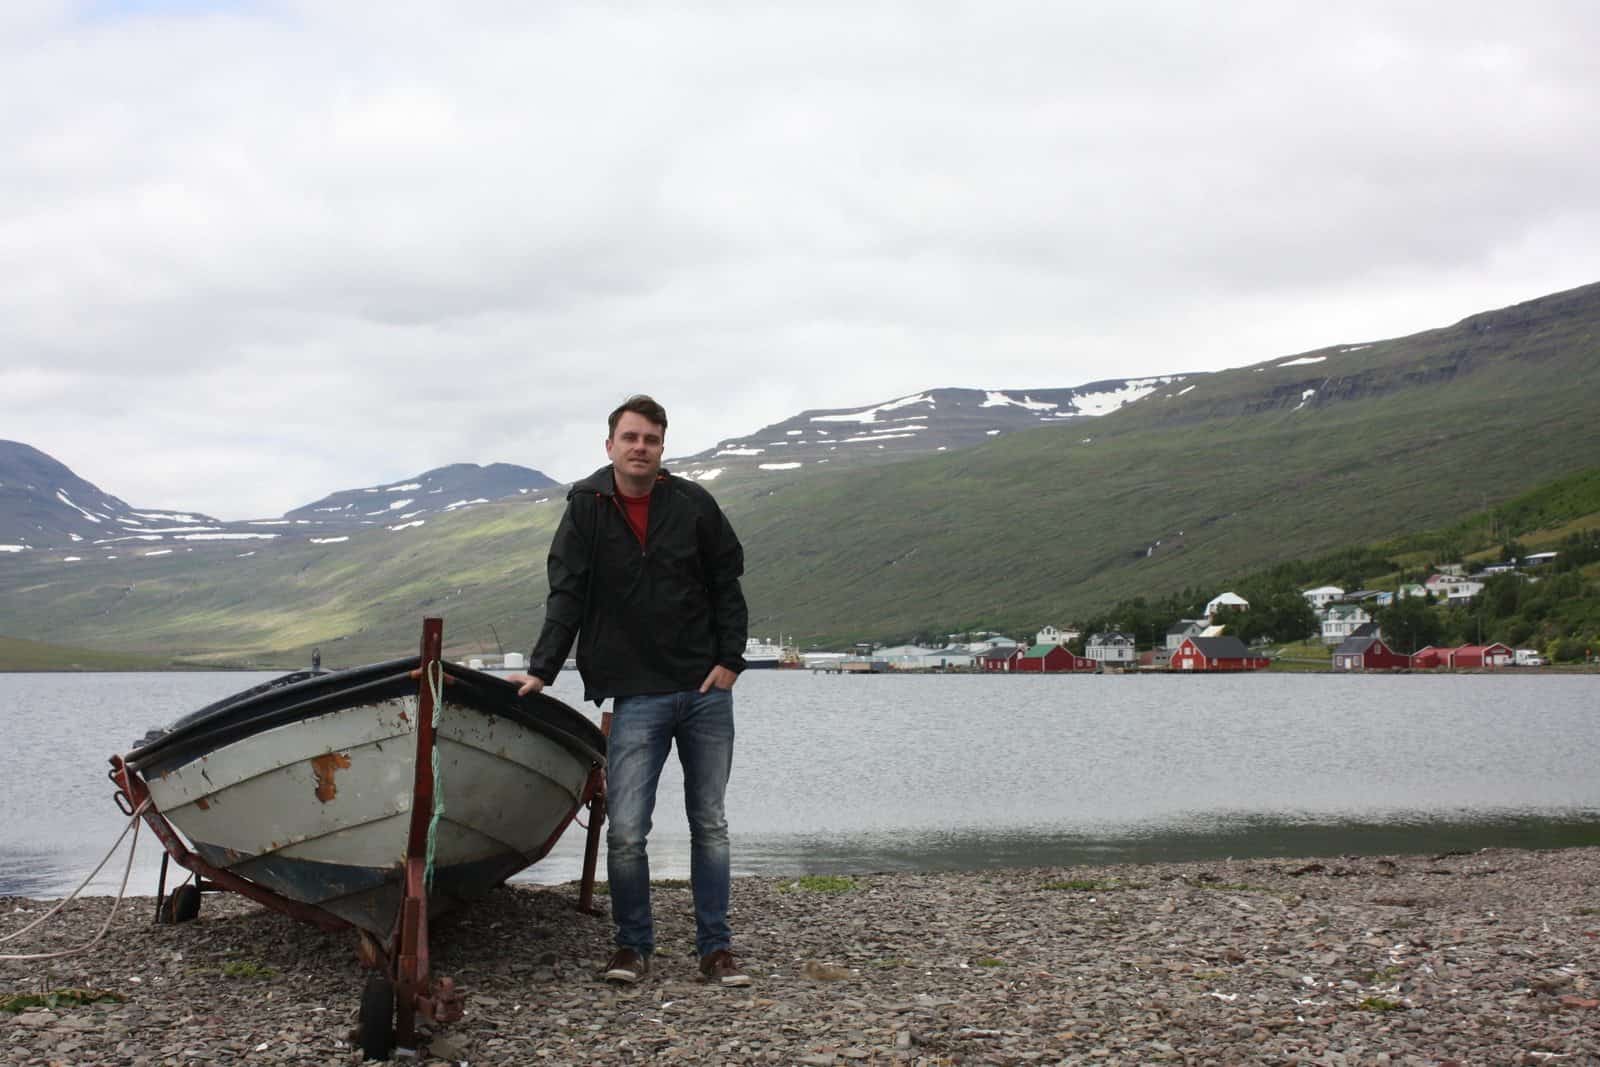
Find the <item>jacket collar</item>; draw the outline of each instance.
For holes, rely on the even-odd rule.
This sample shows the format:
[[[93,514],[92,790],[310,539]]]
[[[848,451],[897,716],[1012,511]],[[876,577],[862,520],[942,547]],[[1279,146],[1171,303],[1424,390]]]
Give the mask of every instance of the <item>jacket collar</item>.
[[[612,464],[607,464],[585,478],[575,483],[569,492],[568,497],[581,492],[592,492],[603,496],[612,497],[616,495],[616,488]],[[672,476],[666,468],[661,467],[655,485],[660,485]]]

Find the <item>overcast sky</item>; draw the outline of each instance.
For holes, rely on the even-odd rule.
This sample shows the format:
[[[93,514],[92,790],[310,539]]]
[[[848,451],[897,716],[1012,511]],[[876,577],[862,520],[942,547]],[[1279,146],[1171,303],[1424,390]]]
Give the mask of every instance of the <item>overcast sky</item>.
[[[805,409],[864,405],[930,387],[1057,388],[1102,378],[1226,368],[1330,344],[1401,335],[1600,278],[1600,4],[1573,2],[1305,3],[729,3],[81,2],[0,4],[0,437],[35,445],[134,506],[188,507],[229,519],[272,516],[341,488],[386,482],[451,462],[518,462],[568,481],[603,463],[604,414],[627,392],[650,391],[669,407],[669,454],[686,454]]]

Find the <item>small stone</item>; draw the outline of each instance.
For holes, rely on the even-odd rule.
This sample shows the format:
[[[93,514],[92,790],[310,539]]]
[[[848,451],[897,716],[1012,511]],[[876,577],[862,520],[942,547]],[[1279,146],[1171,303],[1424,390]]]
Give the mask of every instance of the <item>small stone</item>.
[[[458,1061],[466,1059],[468,1055],[469,1041],[463,1035],[455,1034],[441,1034],[433,1037],[428,1044],[428,1052],[433,1056],[439,1059],[454,1061]]]

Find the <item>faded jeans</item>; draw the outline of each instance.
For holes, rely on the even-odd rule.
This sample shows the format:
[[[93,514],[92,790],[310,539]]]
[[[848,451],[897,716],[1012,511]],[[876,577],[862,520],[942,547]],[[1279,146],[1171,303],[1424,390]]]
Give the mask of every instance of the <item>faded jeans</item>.
[[[732,763],[734,732],[732,691],[713,687],[703,695],[696,690],[615,698],[608,747],[607,782],[607,865],[616,944],[648,956],[655,948],[646,839],[651,828],[659,777],[674,742],[683,771],[685,808],[691,832],[691,880],[696,922],[696,946],[699,956],[732,946],[727,916],[730,892],[730,851],[724,799]]]

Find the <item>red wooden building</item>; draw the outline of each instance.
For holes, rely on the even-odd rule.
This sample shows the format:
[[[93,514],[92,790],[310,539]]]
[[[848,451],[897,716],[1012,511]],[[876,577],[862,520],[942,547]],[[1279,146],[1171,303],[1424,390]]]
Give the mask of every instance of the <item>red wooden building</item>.
[[[1452,650],[1450,666],[1457,668],[1497,668],[1510,666],[1514,658],[1513,650],[1501,642],[1487,645],[1464,645]]]
[[[1019,646],[1002,646],[983,653],[978,660],[978,664],[983,670],[1000,672],[1014,669],[1015,661],[1021,656],[1023,649]]]
[[[1512,665],[1514,658],[1513,650],[1501,642],[1488,645],[1466,645],[1455,647],[1426,647],[1412,656],[1412,666],[1418,669],[1448,668],[1453,669],[1495,669]]]
[[[1332,663],[1334,671],[1390,670],[1411,668],[1413,661],[1412,657],[1392,651],[1378,636],[1348,638],[1333,652]]]
[[[1098,661],[1076,655],[1066,648],[1058,645],[1034,645],[1016,658],[1011,667],[1014,671],[1049,673],[1081,671],[1094,672],[1099,666]]]
[[[1188,637],[1171,653],[1170,670],[1191,672],[1200,671],[1244,671],[1264,669],[1271,663],[1267,657],[1253,655],[1237,637],[1224,636],[1220,637]]]
[[[1415,669],[1435,669],[1448,666],[1450,653],[1453,649],[1431,646],[1427,646],[1411,655],[1411,666]]]

